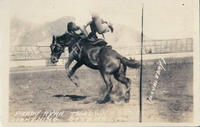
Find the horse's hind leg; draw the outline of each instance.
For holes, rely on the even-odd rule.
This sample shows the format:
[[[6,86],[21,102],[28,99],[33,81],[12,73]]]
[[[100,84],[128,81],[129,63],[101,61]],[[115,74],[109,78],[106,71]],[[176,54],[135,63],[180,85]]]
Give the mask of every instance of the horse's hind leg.
[[[130,96],[130,90],[131,80],[130,79],[126,77],[126,67],[127,66],[124,65],[120,66],[119,70],[115,73],[114,74],[115,79],[125,85],[127,89],[125,93],[125,102],[129,102]]]
[[[110,99],[110,92],[111,92],[113,87],[111,79],[111,75],[109,74],[104,73],[106,72],[100,72],[106,85],[107,92],[105,94],[102,100],[98,100],[98,103],[105,103],[109,101]]]

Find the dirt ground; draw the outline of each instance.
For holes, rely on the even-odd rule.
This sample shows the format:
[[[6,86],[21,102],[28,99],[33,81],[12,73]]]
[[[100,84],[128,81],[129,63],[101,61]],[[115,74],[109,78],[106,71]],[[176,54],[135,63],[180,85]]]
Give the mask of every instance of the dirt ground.
[[[132,80],[131,93],[131,98],[129,103],[125,103],[123,100],[124,91],[124,86],[113,79],[114,88],[111,97],[111,101],[105,104],[97,104],[96,100],[102,96],[105,90],[105,86],[99,72],[85,67],[78,70],[75,75],[79,77],[78,79],[79,87],[77,87],[67,78],[64,69],[55,69],[48,71],[43,71],[46,67],[41,67],[35,72],[26,71],[18,73],[12,72],[10,74],[9,117],[9,121],[34,122],[53,122],[51,121],[60,122],[139,122],[139,77],[140,69],[127,69],[127,76]],[[166,71],[161,71],[158,84],[154,93],[152,103],[149,103],[146,99],[152,89],[152,83],[155,79],[154,76],[157,65],[155,64],[149,65],[145,65],[143,71],[143,122],[191,122],[193,119],[193,64],[191,63],[178,63],[168,64],[168,60],[166,60],[167,64],[165,67]],[[50,115],[53,111],[54,115]],[[48,118],[43,116],[50,116]]]

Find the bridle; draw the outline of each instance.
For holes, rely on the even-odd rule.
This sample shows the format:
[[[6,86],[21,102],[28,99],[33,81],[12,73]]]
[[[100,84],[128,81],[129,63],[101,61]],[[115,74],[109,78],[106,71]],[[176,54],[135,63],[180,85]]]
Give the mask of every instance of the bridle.
[[[51,50],[53,54],[53,50],[55,55],[56,54],[60,54],[64,52],[64,46],[60,45],[62,44],[56,43],[57,44],[53,44],[51,47]],[[56,48],[57,48],[55,53],[54,49],[55,51],[55,47]]]
[[[50,46],[52,54],[58,55],[64,52],[65,46],[65,44],[63,44],[57,43],[57,37],[55,37],[55,39],[52,45]],[[70,42],[69,45],[75,41],[74,38],[72,38],[68,41]],[[72,35],[68,33],[69,36],[73,36]],[[59,48],[57,49],[56,50],[55,52],[55,47],[56,48]],[[78,45],[78,47],[79,47],[79,46]]]

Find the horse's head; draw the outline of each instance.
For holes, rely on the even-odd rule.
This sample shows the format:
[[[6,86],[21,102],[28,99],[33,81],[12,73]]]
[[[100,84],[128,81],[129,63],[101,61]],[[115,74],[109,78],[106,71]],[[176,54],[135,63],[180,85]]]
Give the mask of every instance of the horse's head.
[[[54,63],[58,62],[58,60],[63,52],[64,52],[65,47],[68,47],[72,42],[72,38],[69,34],[65,33],[64,35],[56,37],[57,36],[53,36],[52,43],[50,46],[51,52],[51,62]]]

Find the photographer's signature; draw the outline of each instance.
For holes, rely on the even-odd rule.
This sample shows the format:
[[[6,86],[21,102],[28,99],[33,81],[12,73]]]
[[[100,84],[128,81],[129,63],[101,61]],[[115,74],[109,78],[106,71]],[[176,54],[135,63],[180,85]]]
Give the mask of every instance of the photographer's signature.
[[[59,116],[60,117],[64,115],[64,111],[45,111],[39,110],[41,111],[18,111],[14,114],[15,118],[15,122],[55,122],[59,120]]]
[[[152,88],[150,92],[150,94],[147,98],[147,99],[151,104],[152,102],[153,96],[155,92],[156,88],[158,84],[159,79],[161,71],[163,70],[166,71],[165,67],[163,66],[167,64],[166,63],[164,59],[165,58],[161,58],[160,60],[159,58],[159,63],[157,67],[156,71],[154,75],[154,82],[152,84]]]

